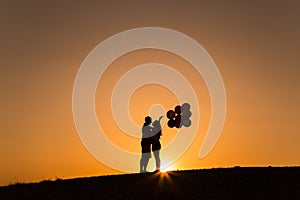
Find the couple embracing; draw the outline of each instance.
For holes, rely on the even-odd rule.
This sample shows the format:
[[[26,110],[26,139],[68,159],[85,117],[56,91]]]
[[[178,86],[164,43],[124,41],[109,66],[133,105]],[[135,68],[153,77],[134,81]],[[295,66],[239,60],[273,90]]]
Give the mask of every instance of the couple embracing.
[[[152,120],[150,116],[146,116],[148,117],[145,117],[145,121],[143,126],[142,129],[142,139],[141,143],[142,151],[142,156],[140,162],[140,173],[144,173],[147,172],[146,170],[149,160],[151,157],[151,149],[153,153],[155,158],[156,164],[156,169],[155,173],[160,171],[160,157],[159,155],[161,147],[160,140],[162,133],[160,122],[163,116],[160,117],[159,120],[155,120],[152,124]]]

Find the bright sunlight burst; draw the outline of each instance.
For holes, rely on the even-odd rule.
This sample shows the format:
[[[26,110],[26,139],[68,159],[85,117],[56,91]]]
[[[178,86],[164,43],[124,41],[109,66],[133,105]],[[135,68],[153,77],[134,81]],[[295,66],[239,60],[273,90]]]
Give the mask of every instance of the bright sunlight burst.
[[[174,166],[170,165],[172,166],[163,166],[160,170],[160,172],[166,172],[176,170]]]

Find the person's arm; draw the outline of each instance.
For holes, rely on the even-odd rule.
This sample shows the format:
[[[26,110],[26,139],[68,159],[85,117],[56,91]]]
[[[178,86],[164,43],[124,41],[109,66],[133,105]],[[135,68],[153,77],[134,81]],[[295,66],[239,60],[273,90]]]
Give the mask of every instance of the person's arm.
[[[159,121],[164,117],[165,116],[160,116]]]

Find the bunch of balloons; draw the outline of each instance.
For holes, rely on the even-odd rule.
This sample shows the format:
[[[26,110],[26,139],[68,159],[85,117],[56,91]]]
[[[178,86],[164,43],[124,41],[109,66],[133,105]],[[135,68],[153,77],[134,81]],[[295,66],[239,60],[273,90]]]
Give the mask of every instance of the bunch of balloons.
[[[189,103],[185,103],[180,106],[181,105],[177,105],[174,109],[175,110],[169,110],[166,115],[169,120],[168,122],[168,126],[171,128],[176,127],[176,128],[180,128],[183,126],[188,127],[191,125],[191,121],[190,118],[192,114],[190,110],[190,105]]]

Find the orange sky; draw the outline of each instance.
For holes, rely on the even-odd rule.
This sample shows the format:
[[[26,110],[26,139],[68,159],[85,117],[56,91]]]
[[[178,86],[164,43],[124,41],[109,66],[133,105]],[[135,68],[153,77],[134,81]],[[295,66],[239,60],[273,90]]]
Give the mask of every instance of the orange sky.
[[[197,136],[192,145],[184,155],[174,164],[174,168],[179,169],[243,166],[273,166],[300,165],[300,130],[299,126],[300,112],[300,78],[299,56],[300,48],[300,5],[298,1],[264,1],[230,1],[221,1],[212,3],[207,1],[135,1],[128,3],[121,1],[101,1],[97,3],[84,1],[2,1],[0,11],[0,81],[1,92],[0,133],[0,185],[18,182],[29,182],[49,179],[77,177],[121,173],[107,167],[95,159],[85,148],[79,138],[73,121],[72,110],[72,90],[77,71],[88,53],[103,40],[119,32],[138,27],[153,26],[169,28],[185,33],[197,41],[206,49],[217,65],[223,78],[227,97],[227,114],[225,124],[220,139],[209,155],[202,160],[198,159],[199,148],[203,141],[210,117],[210,100],[205,84],[200,76],[196,75],[188,63],[173,54],[157,50],[144,50],[129,53],[118,59],[109,67],[99,85],[96,96],[96,108],[99,120],[108,120],[106,128],[111,127],[112,119],[99,114],[109,99],[98,101],[103,93],[107,99],[116,80],[125,72],[136,65],[151,62],[159,62],[172,67],[185,74],[197,93],[201,110],[201,120]],[[136,91],[129,102],[133,120],[140,124],[149,106],[157,101],[167,106],[171,106],[177,102],[173,94],[165,88],[155,85],[147,85]],[[124,135],[114,127],[117,134],[108,136],[114,143],[130,151],[139,151],[139,140],[130,139],[124,144]],[[166,127],[161,141],[164,146],[173,139],[174,133]],[[153,91],[162,94],[151,98],[143,94]],[[137,105],[140,112],[134,112]],[[107,114],[111,115],[108,109]]]

